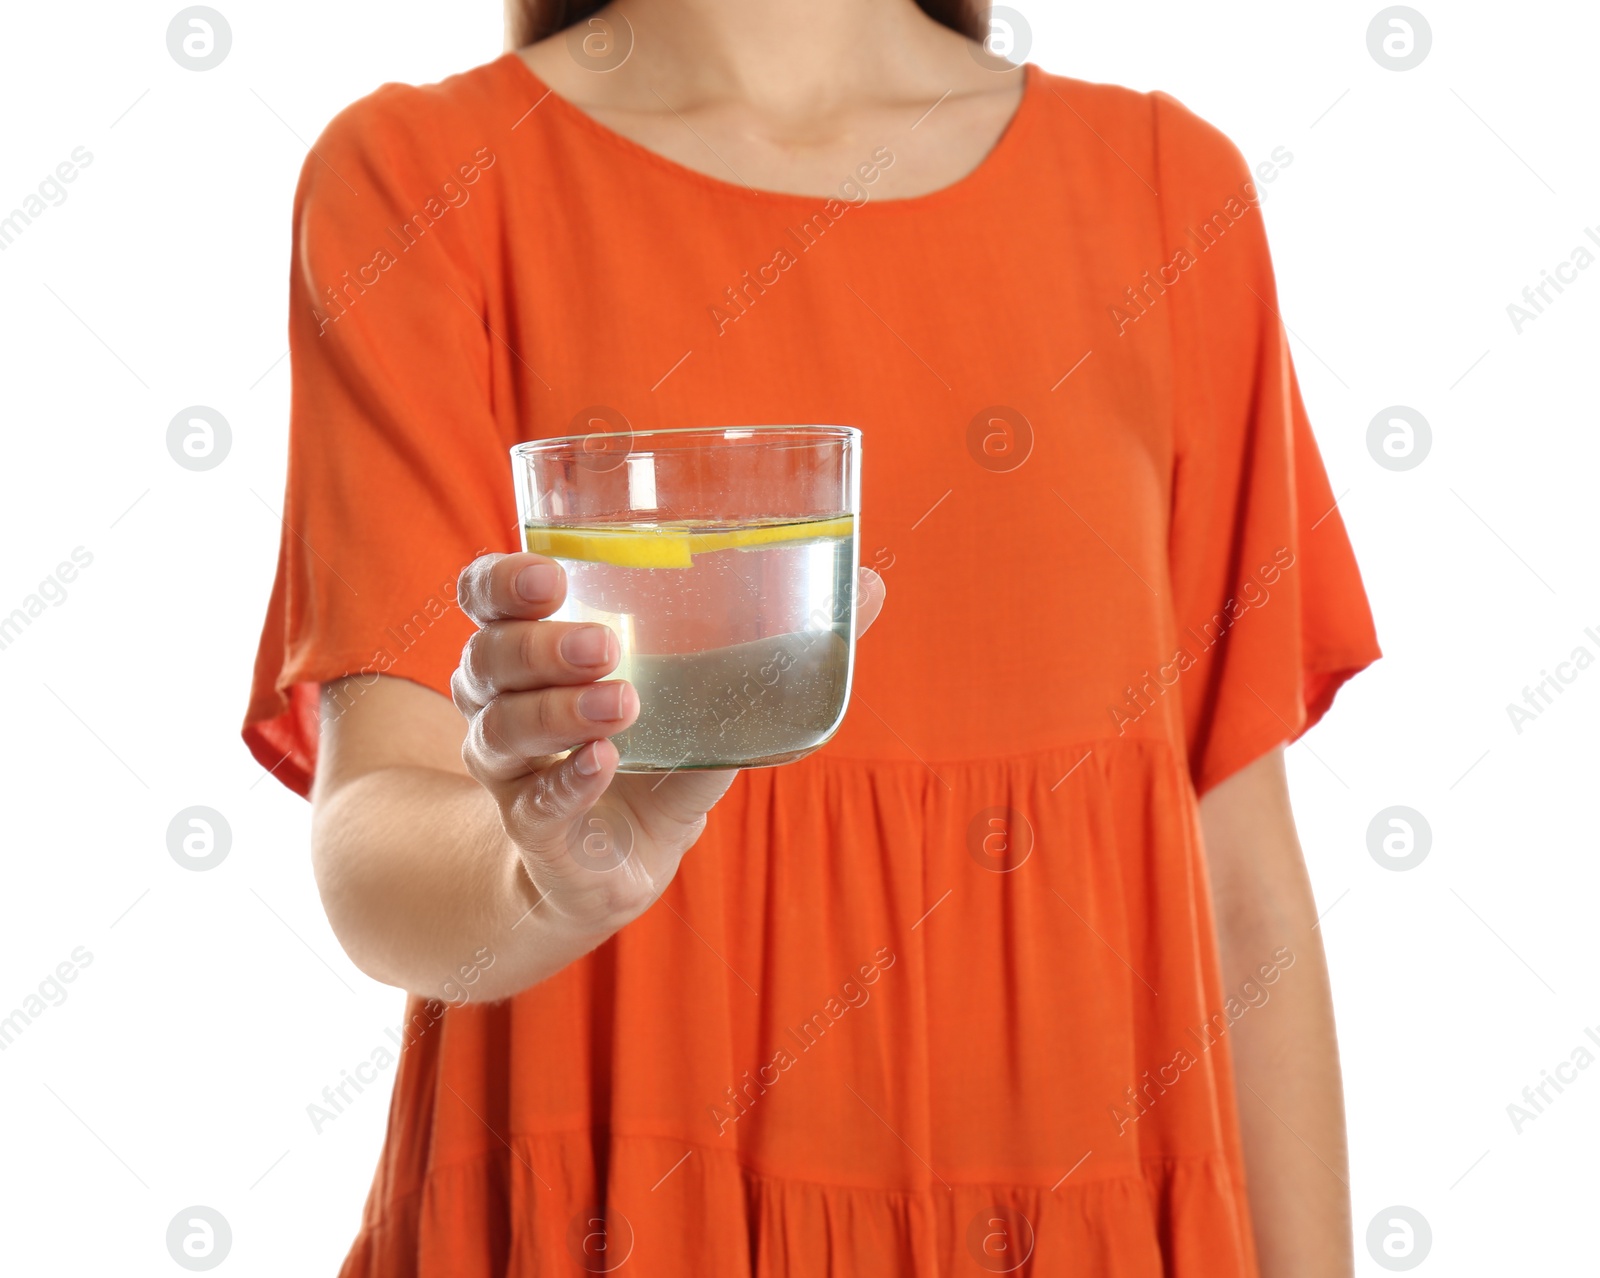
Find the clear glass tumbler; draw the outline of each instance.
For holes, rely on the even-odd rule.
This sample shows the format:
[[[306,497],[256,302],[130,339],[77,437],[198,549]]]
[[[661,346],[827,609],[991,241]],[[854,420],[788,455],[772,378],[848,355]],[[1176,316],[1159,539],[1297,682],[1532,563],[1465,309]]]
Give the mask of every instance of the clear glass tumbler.
[[[852,680],[858,541],[860,431],[852,427],[815,425],[655,430],[528,441],[511,449],[524,548],[560,561],[567,575],[567,598],[553,620],[605,623],[618,635],[622,660],[613,675],[633,682],[642,705],[635,725],[613,737],[625,773],[770,766],[796,761],[829,740],[844,716]]]

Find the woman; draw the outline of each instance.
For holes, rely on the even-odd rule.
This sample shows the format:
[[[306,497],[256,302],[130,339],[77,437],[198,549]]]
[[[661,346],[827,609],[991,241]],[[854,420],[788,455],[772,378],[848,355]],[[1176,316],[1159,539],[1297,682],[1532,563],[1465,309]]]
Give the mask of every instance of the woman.
[[[559,5],[534,3],[513,16],[515,52],[432,87],[386,86],[338,116],[308,158],[296,200],[291,332],[294,388],[286,532],[245,735],[263,764],[314,801],[313,862],[331,923],[355,963],[411,995],[387,1144],[346,1275],[523,1275],[623,1268],[645,1275],[1340,1275],[1351,1268],[1340,1085],[1325,969],[1285,788],[1281,747],[1321,717],[1341,682],[1379,655],[1362,588],[1293,379],[1251,170],[1228,141],[1173,100],[1006,66],[976,46],[982,18],[949,2],[620,0],[562,30]],[[565,585],[552,561],[515,553],[508,445],[607,427],[630,427],[836,421],[863,429],[863,613],[882,615],[861,648],[852,710],[832,743],[794,766],[738,773],[617,777],[611,736],[638,711],[608,630],[551,622]],[[636,830],[631,856],[610,873],[573,858],[574,833],[597,802]]]

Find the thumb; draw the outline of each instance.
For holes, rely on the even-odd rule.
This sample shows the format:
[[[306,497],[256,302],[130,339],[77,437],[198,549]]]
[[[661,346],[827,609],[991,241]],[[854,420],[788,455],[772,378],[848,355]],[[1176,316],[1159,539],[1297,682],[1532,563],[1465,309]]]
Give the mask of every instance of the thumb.
[[[862,567],[858,570],[855,614],[856,622],[856,632],[858,639],[871,626],[880,614],[886,598],[886,586],[882,577],[871,568]]]

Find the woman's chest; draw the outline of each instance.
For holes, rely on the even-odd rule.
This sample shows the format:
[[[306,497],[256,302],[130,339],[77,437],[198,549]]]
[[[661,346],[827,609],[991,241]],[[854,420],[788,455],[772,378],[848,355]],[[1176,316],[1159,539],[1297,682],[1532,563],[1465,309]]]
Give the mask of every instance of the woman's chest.
[[[1101,731],[1105,701],[1161,649],[1167,621],[1167,562],[1172,464],[1172,370],[1159,312],[1118,331],[1115,284],[1138,258],[1089,227],[1075,231],[1061,209],[992,220],[978,211],[937,220],[890,217],[896,210],[818,201],[814,208],[780,206],[700,229],[668,213],[648,218],[570,224],[566,258],[530,274],[500,317],[518,350],[501,364],[514,437],[727,424],[833,423],[862,429],[861,562],[886,578],[890,602],[862,657],[857,691],[903,723],[929,716],[922,739],[950,736],[926,688],[961,686],[964,701],[1018,705],[1043,683],[1056,703],[1048,733]]]

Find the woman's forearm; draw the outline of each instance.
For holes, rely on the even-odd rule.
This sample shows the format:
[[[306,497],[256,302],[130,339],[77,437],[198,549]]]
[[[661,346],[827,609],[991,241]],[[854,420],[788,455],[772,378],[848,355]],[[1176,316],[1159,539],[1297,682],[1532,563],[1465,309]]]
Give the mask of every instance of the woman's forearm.
[[[1262,1278],[1347,1278],[1353,1271],[1347,1157],[1341,1080],[1328,973],[1317,925],[1316,909],[1290,807],[1281,751],[1275,751],[1216,787],[1202,799],[1201,811],[1213,894],[1224,995],[1246,1008],[1229,1030],[1251,1211]]]
[[[374,979],[453,1004],[505,998],[554,974],[603,941],[604,934],[584,934],[538,903],[540,899],[502,825],[495,803],[477,782],[467,776],[421,766],[388,766],[363,773],[318,794],[313,823],[313,857],[319,889],[333,929],[353,962]]]
[[[1244,988],[1247,1011],[1231,1030],[1236,1087],[1250,1201],[1262,1278],[1346,1278],[1352,1267],[1347,1158],[1341,1080],[1327,969],[1312,909],[1304,909],[1282,927],[1257,920],[1225,928],[1220,941],[1224,991],[1234,995]],[[1278,974],[1268,983],[1262,969]]]

